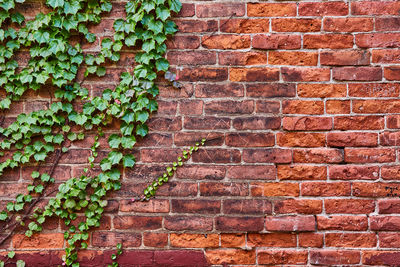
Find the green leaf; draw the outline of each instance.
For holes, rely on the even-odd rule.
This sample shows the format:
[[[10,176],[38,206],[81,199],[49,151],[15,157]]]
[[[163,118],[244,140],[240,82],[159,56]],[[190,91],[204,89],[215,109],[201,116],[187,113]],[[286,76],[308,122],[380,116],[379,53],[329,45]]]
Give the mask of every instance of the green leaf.
[[[16,267],[25,267],[25,262],[22,260],[18,260],[16,263]]]
[[[119,163],[121,160],[123,156],[124,155],[120,152],[115,151],[111,151],[108,156],[108,158],[110,161],[112,165],[114,165],[119,164]]]
[[[181,11],[182,6],[181,2],[178,0],[168,0],[168,3],[170,7],[170,9],[176,13],[179,13],[180,9]]]
[[[64,0],[47,0],[47,4],[53,8],[62,7],[64,4]]]
[[[136,130],[136,134],[139,135],[143,137],[147,135],[148,131],[148,129],[147,125],[143,124],[139,124],[138,126],[137,124]]]
[[[106,158],[105,158],[100,162],[100,166],[102,170],[103,171],[110,170],[112,165],[111,164],[110,160],[109,160]]]
[[[11,251],[7,254],[8,258],[12,259],[13,257],[14,259],[15,253],[14,251]]]
[[[54,136],[53,141],[53,142],[57,144],[61,144],[64,140],[64,138],[62,134],[58,134]]]
[[[66,199],[64,206],[66,207],[64,208],[70,209],[74,208],[76,206],[76,202],[72,199],[68,199],[67,201]]]
[[[167,71],[169,67],[169,62],[165,58],[161,58],[156,61],[156,65],[157,71]]]
[[[44,188],[43,185],[40,184],[35,187],[35,192],[39,194],[43,192]]]
[[[112,134],[111,136],[110,134],[110,138],[109,136],[108,142],[111,148],[118,148],[121,143],[121,138],[116,134]]]
[[[124,156],[123,159],[123,163],[124,167],[133,167],[135,163],[135,159],[133,155],[129,154],[128,154]]]
[[[131,149],[135,145],[136,141],[135,137],[133,136],[123,136],[121,142],[123,148],[127,149]]]
[[[157,18],[162,19],[160,20],[164,21],[168,18],[170,17],[170,13],[169,9],[163,6],[159,6],[156,8],[156,12]]]
[[[0,221],[5,221],[8,217],[8,215],[6,211],[2,211],[1,213],[0,211]]]

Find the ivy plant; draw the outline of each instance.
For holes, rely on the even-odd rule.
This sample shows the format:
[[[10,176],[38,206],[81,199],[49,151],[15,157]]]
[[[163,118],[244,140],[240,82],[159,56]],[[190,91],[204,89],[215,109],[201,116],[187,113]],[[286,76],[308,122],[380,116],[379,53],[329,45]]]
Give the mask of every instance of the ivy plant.
[[[15,8],[26,0],[2,0],[0,4],[0,89],[5,90],[5,97],[0,100],[0,111],[4,113],[29,90],[37,91],[45,87],[53,88],[51,103],[48,108],[18,115],[15,121],[6,127],[0,127],[0,152],[3,159],[0,163],[0,176],[7,170],[33,164],[37,169],[31,173],[32,181],[27,187],[25,194],[20,194],[6,205],[6,209],[0,212],[0,221],[7,221],[2,231],[9,230],[10,234],[19,225],[26,225],[25,235],[29,237],[43,229],[43,225],[49,217],[58,216],[69,228],[64,234],[67,244],[63,258],[64,266],[79,266],[77,259],[78,250],[88,248],[89,230],[100,225],[100,220],[107,203],[106,196],[108,192],[121,189],[121,179],[120,167],[131,168],[136,164],[132,149],[138,140],[146,136],[149,130],[147,124],[150,114],[158,109],[156,98],[159,92],[156,79],[161,73],[174,87],[180,87],[175,74],[169,71],[169,61],[165,58],[167,38],[176,34],[177,28],[171,17],[180,11],[182,6],[179,0],[132,0],[125,4],[126,17],[115,20],[113,27],[115,35],[100,40],[89,30],[91,25],[100,23],[103,15],[112,10],[111,0],[45,0],[50,12],[37,14],[33,20],[27,20]],[[95,133],[88,160],[88,166],[79,177],[74,177],[59,185],[55,195],[43,209],[35,208],[43,196],[49,196],[52,192],[48,192],[49,185],[55,182],[54,170],[63,154],[68,152],[67,144],[86,139],[89,133]],[[92,96],[84,85],[85,78],[89,76],[104,76],[107,72],[107,66],[120,60],[122,49],[140,50],[134,54],[136,63],[132,72],[122,72],[117,87],[105,89],[100,96]],[[145,189],[142,196],[132,199],[144,201],[154,197],[156,190],[172,176],[174,172],[206,140],[201,141],[186,151],[159,177]],[[100,157],[100,139],[105,138],[104,129],[115,121],[120,121],[120,130],[107,137],[108,153],[98,160],[101,171],[98,175],[92,175],[92,169],[96,167],[96,158]],[[83,43],[94,43],[97,39],[100,43],[100,52],[88,53],[83,50]],[[22,64],[18,59],[21,51],[29,51],[28,64]],[[40,166],[48,162],[53,159],[51,170],[44,171]],[[122,252],[122,245],[118,244],[114,261]],[[83,222],[74,223],[79,214],[85,214]],[[119,266],[115,261],[111,266]]]

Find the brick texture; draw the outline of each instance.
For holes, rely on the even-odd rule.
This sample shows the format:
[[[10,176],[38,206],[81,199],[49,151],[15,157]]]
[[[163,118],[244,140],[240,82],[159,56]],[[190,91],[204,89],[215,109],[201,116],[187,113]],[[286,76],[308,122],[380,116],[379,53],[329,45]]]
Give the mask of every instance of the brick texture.
[[[178,73],[183,87],[178,91],[160,79],[159,112],[151,116],[149,136],[139,141],[135,150],[138,161],[134,170],[125,170],[121,191],[111,194],[102,229],[91,233],[89,250],[80,253],[82,266],[101,266],[108,261],[116,242],[122,242],[126,250],[120,259],[121,266],[254,266],[258,265],[301,266],[399,266],[400,262],[400,89],[400,1],[334,0],[269,0],[221,1],[183,0],[183,10],[174,17],[180,31],[168,44],[167,58]],[[28,239],[17,233],[1,247],[0,257],[8,250],[16,250],[18,259],[25,259],[29,266],[53,266],[59,264],[60,251],[65,247],[59,222],[55,221],[40,234]],[[159,192],[158,197],[147,203],[132,203],[130,199],[141,193],[147,182],[161,174],[166,164],[174,160],[181,150],[203,137],[211,139]],[[90,144],[80,141],[61,161],[55,176],[57,182],[80,175],[88,157]],[[0,208],[9,200],[25,190],[33,166],[7,172],[0,180]],[[47,92],[29,92],[6,113],[5,125],[19,114],[47,106],[51,101]],[[120,66],[109,65],[112,74],[106,79],[88,80],[86,84],[91,94],[97,94],[116,83],[121,68],[131,68],[134,63],[134,54],[125,52]],[[123,1],[114,0],[113,11],[101,25],[89,28],[99,36],[112,35],[112,22],[123,15]],[[44,8],[44,1],[32,0],[24,4],[21,12],[31,18]],[[98,42],[84,49],[100,49]]]

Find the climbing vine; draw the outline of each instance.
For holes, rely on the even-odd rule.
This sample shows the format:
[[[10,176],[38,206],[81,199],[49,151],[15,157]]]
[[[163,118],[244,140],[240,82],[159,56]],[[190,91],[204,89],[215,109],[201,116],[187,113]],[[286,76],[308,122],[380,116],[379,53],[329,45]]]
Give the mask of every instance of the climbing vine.
[[[0,4],[0,88],[5,90],[5,96],[0,101],[0,111],[4,112],[28,90],[38,90],[50,84],[54,89],[54,98],[47,109],[18,115],[16,121],[5,127],[0,127],[1,141],[0,148],[3,159],[0,164],[0,175],[7,170],[31,163],[39,168],[31,173],[32,183],[27,186],[27,193],[18,195],[14,201],[8,203],[5,210],[0,212],[0,221],[4,221],[1,231],[9,233],[0,242],[4,242],[19,224],[27,227],[25,235],[29,237],[43,229],[42,225],[49,217],[58,216],[70,228],[63,234],[68,244],[63,259],[65,265],[77,267],[77,251],[88,247],[89,230],[100,225],[100,220],[108,201],[104,199],[108,191],[121,189],[121,175],[119,167],[132,168],[136,162],[131,150],[139,139],[148,134],[147,122],[151,113],[158,109],[156,98],[159,91],[155,80],[159,74],[164,73],[164,77],[175,87],[179,87],[175,74],[169,71],[169,63],[165,58],[167,38],[177,31],[176,25],[171,19],[172,14],[180,12],[181,6],[180,0],[133,0],[125,3],[126,18],[116,19],[113,26],[115,32],[112,38],[102,38],[99,52],[87,54],[82,48],[83,42],[94,43],[97,37],[89,31],[90,25],[99,24],[103,15],[111,11],[112,5],[109,0],[46,0],[45,4],[51,11],[45,14],[40,12],[33,20],[27,21],[14,7],[26,0],[3,0]],[[57,192],[47,192],[50,184],[54,183],[54,171],[62,155],[68,152],[68,144],[85,139],[88,132],[96,132],[87,165],[81,176],[72,178],[59,186]],[[121,49],[135,50],[135,66],[132,72],[121,73],[119,84],[114,88],[104,90],[101,96],[92,96],[83,85],[85,77],[93,75],[101,77],[107,73],[106,64],[119,62]],[[167,182],[174,172],[205,141],[204,139],[186,151],[159,177],[144,190],[143,195],[131,200],[145,201],[154,196],[158,187]],[[98,159],[101,170],[100,174],[93,176],[92,171],[99,154],[100,138],[106,138],[103,129],[115,121],[120,121],[120,130],[108,137],[109,152],[103,158]],[[56,193],[43,208],[36,208],[42,197]],[[23,51],[29,51],[29,62],[24,65],[17,61]],[[51,159],[53,164],[49,171],[44,171],[38,167]],[[86,216],[79,224],[73,224],[79,212]],[[122,253],[121,245],[117,244],[118,254]],[[115,261],[112,266],[118,265]]]

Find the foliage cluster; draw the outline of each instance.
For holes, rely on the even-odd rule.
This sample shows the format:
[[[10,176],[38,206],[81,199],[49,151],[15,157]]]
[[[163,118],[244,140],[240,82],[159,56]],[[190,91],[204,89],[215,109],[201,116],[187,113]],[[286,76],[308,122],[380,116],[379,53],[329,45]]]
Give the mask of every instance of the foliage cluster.
[[[165,78],[176,86],[175,75],[168,71],[169,63],[164,57],[167,37],[172,35],[178,30],[170,17],[181,10],[180,0],[133,0],[126,3],[126,18],[117,19],[114,23],[114,38],[102,38],[100,51],[96,53],[85,53],[82,48],[83,42],[94,43],[97,37],[89,31],[90,25],[100,23],[103,14],[111,11],[112,5],[109,0],[46,0],[46,5],[52,10],[46,14],[40,13],[32,20],[26,21],[23,15],[16,11],[16,6],[26,0],[3,0],[0,4],[0,86],[6,93],[0,102],[0,111],[8,110],[14,101],[18,101],[27,90],[38,90],[48,85],[55,88],[54,97],[48,109],[18,115],[16,121],[4,128],[0,127],[1,140],[0,149],[4,159],[0,164],[0,175],[8,169],[30,164],[40,166],[54,154],[55,161],[50,171],[32,171],[33,182],[27,187],[27,194],[19,194],[14,202],[9,202],[5,210],[0,213],[0,221],[5,221],[11,226],[13,221],[23,225],[26,219],[30,219],[25,235],[29,237],[43,229],[42,225],[49,217],[56,216],[62,219],[69,228],[64,235],[68,245],[63,261],[66,265],[79,266],[77,262],[77,250],[88,247],[89,230],[100,225],[100,219],[108,202],[104,199],[108,191],[120,189],[121,167],[132,168],[136,162],[131,150],[138,139],[148,134],[147,122],[151,113],[158,109],[156,98],[159,91],[155,81],[159,72],[165,72]],[[59,186],[55,197],[50,199],[45,207],[29,213],[45,192],[49,184],[54,183],[53,172],[62,154],[68,151],[67,143],[85,139],[88,132],[96,132],[89,159],[90,168],[86,168],[81,176],[72,178]],[[106,64],[119,62],[121,50],[137,50],[135,57],[136,65],[132,73],[122,73],[119,83],[114,89],[105,89],[101,96],[90,96],[79,75],[82,68],[85,77],[90,75],[103,76],[107,73]],[[165,182],[192,152],[198,149],[199,143],[183,154],[172,166],[167,168],[166,173],[146,188],[140,200],[147,200],[155,195],[156,189]],[[90,175],[99,155],[100,138],[105,138],[103,129],[116,120],[120,121],[120,131],[108,136],[109,151],[104,158],[98,159],[101,170],[99,175]],[[26,65],[22,65],[16,60],[21,50],[28,50],[30,58]],[[77,224],[73,224],[79,214],[84,214],[84,220]],[[82,103],[82,109],[77,108],[77,103]]]

